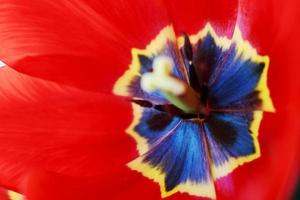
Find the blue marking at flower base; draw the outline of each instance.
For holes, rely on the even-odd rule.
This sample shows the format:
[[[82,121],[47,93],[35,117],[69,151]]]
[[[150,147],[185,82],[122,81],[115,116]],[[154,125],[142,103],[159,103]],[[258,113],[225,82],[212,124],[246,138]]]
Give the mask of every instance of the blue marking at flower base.
[[[127,165],[131,168],[139,172],[158,183],[161,189],[162,198],[178,192],[186,192],[191,195],[215,198],[214,180],[227,175],[240,165],[253,160],[261,156],[257,136],[263,111],[275,111],[267,87],[267,72],[269,64],[268,57],[258,55],[255,49],[246,41],[242,39],[241,34],[238,27],[232,40],[225,38],[218,37],[209,24],[196,35],[189,36],[185,34],[176,41],[172,27],[168,26],[143,50],[133,49],[133,61],[129,69],[117,82],[114,90],[116,94],[127,96],[133,99],[134,120],[127,131],[137,142],[138,157]],[[147,93],[141,89],[140,80],[143,74],[152,71],[153,60],[158,56],[168,56],[173,59],[175,66],[172,73],[174,77],[184,81],[200,94],[199,103],[209,111],[203,115],[196,113],[185,115],[174,108],[159,92]]]
[[[194,122],[184,121],[181,124],[165,137],[159,143],[152,147],[150,151],[145,155],[143,161],[148,163],[153,166],[159,166],[166,175],[165,184],[167,192],[173,189],[181,183],[187,182],[188,180],[192,182],[199,183],[207,182],[210,178],[209,165],[207,156],[205,150],[204,139],[201,132],[200,124]]]

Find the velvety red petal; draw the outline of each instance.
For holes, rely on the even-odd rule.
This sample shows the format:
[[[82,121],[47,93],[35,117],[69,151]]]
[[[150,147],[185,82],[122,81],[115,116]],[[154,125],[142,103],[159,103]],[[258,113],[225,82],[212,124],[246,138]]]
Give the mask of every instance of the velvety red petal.
[[[124,166],[108,176],[104,174],[100,177],[96,177],[76,178],[47,171],[38,170],[31,172],[26,180],[26,187],[24,188],[24,192],[28,200],[63,200],[70,199],[75,200],[98,199],[102,199],[117,200],[121,199],[128,200],[141,200],[139,199],[150,200],[161,199],[159,189],[157,185]],[[186,194],[181,194],[179,193],[167,198],[169,200],[209,200],[206,198],[192,197]]]
[[[261,125],[259,139],[261,150],[261,157],[258,159],[236,170],[229,179],[231,186],[231,191],[222,191],[222,179],[219,183],[219,197],[222,199],[241,199],[246,200],[255,199],[259,200],[290,199],[299,173],[300,150],[299,145],[300,137],[299,133],[300,129],[299,119],[298,115],[300,106],[300,98],[299,93],[300,89],[299,72],[299,51],[300,41],[299,39],[300,31],[297,20],[300,16],[299,9],[299,1],[289,0],[282,3],[278,1],[266,0],[240,0],[239,25],[245,38],[251,42],[258,50],[260,54],[268,55],[270,58],[270,65],[268,77],[268,83],[273,101],[276,109],[276,113],[265,113]]]
[[[3,200],[12,200],[9,198],[8,191],[8,190],[4,188],[0,188],[0,199]]]
[[[31,172],[26,180],[26,187],[24,188],[24,192],[28,200],[41,200],[39,199],[48,200],[61,200],[70,199],[74,200],[97,199],[110,199],[114,200],[121,199],[138,199],[136,194],[130,188],[135,188],[145,192],[149,189],[149,184],[144,184],[140,177],[135,173],[131,171],[125,166],[123,166],[109,174],[102,170],[102,176],[87,177],[83,178],[67,176],[47,171],[37,170]],[[154,192],[147,195],[146,199],[156,199],[160,194]],[[123,196],[124,192],[127,193],[129,189],[131,195],[127,198]],[[144,187],[137,188],[136,183],[143,183]]]
[[[194,34],[201,30],[206,24],[206,23],[210,22],[219,34],[224,35],[231,36],[234,30],[236,22],[238,7],[238,0],[166,0],[166,6],[170,15],[170,17],[177,33],[178,34],[185,32],[189,34]]]
[[[19,73],[8,67],[2,67],[0,71],[0,119],[1,123],[0,130],[0,184],[8,188],[19,191],[28,172],[38,169],[47,170],[60,173],[64,175],[81,177],[101,175],[103,174],[110,175],[117,169],[126,165],[135,155],[135,143],[124,131],[130,123],[132,118],[131,114],[131,107],[129,103],[117,97],[88,92],[67,86],[62,86],[55,83],[34,78]]]
[[[128,67],[131,59],[131,47],[144,48],[149,41],[154,38],[163,27],[170,23],[163,4],[160,0],[151,1],[151,3],[146,3],[142,0],[126,1],[118,0],[114,1],[82,0],[64,0],[56,1],[46,0],[42,2],[38,0],[0,0],[0,42],[1,46],[0,53],[0,59],[10,66],[17,70],[30,75],[67,84],[78,87],[92,90],[110,92],[115,81]]]
[[[283,4],[277,1],[271,0],[240,0],[239,7],[238,24],[242,31],[243,36],[256,48],[257,48],[260,53],[265,54],[269,54],[272,52],[280,52],[285,50],[281,49],[276,49],[282,45],[293,47],[287,51],[289,52],[294,51],[296,47],[295,42],[299,42],[296,32],[300,31],[299,30],[298,25],[299,14],[300,16],[299,10],[300,2],[296,0],[288,0]]]

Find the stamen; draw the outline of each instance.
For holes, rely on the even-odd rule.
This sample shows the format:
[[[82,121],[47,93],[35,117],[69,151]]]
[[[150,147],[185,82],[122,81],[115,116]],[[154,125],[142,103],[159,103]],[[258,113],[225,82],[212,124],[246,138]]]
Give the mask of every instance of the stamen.
[[[149,92],[159,91],[173,104],[180,109],[187,113],[200,113],[200,99],[199,94],[196,93],[188,84],[181,80],[173,76],[172,75],[172,70],[174,66],[174,61],[169,57],[165,56],[161,56],[154,59],[153,65],[153,72],[146,73],[142,75],[141,82],[141,86],[144,91]]]

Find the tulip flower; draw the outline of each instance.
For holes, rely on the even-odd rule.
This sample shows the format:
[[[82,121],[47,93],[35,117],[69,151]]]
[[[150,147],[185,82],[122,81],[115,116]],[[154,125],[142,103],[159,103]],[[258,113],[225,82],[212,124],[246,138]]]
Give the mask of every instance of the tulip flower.
[[[0,68],[0,150],[0,185],[4,188],[1,192],[6,198],[15,199],[24,197],[29,200],[46,199],[160,199],[164,196],[168,199],[290,199],[298,175],[299,151],[299,125],[297,118],[299,110],[299,87],[297,55],[299,44],[297,24],[299,3],[295,0],[288,0],[284,3],[267,0],[198,1],[194,0],[155,0],[147,2],[140,0],[125,1],[71,0],[0,0],[0,58],[6,65]],[[218,77],[211,84],[211,73],[206,66],[202,67],[203,59],[209,67],[216,66]],[[226,114],[226,110],[241,109],[238,113]],[[264,113],[261,123],[262,111],[273,111],[275,106],[276,113]],[[168,135],[164,133],[177,129],[182,131]],[[234,144],[234,150],[225,145],[226,141]],[[235,133],[235,137],[224,137],[225,133]],[[223,69],[217,59],[222,58],[225,64]],[[193,122],[195,118],[203,122]],[[181,135],[187,131],[189,136]],[[210,110],[206,110],[208,101]]]

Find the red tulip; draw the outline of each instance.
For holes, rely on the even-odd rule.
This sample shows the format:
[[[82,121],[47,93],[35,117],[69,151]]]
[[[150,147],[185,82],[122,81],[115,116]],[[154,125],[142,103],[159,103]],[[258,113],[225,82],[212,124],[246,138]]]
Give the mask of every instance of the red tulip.
[[[300,126],[298,122],[300,81],[297,76],[299,72],[297,55],[300,44],[297,20],[300,16],[299,8],[300,4],[297,0],[288,0],[284,2],[265,0],[237,0],[225,1],[209,0],[155,0],[147,2],[142,0],[123,1],[73,0],[42,1],[38,0],[0,0],[0,59],[8,65],[0,68],[0,185],[8,189],[24,194],[28,200],[91,199],[161,199],[159,186],[152,181],[129,169],[126,164],[138,156],[135,141],[124,132],[133,119],[131,104],[127,99],[112,94],[113,87],[118,78],[122,76],[131,62],[131,48],[143,49],[166,25],[173,24],[177,36],[182,33],[195,34],[210,22],[219,36],[231,37],[236,26],[240,27],[243,37],[251,43],[261,55],[269,55],[270,61],[268,84],[277,113],[265,113],[260,129],[259,141],[261,150],[261,157],[238,168],[228,176],[220,179],[215,184],[217,191],[217,199],[255,199],[259,200],[290,199],[298,173],[299,155],[299,136]],[[176,193],[167,199],[199,199],[184,193]]]

